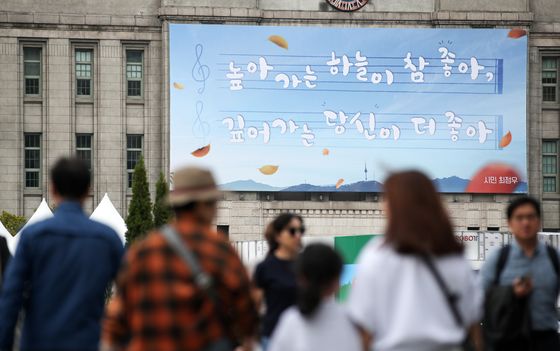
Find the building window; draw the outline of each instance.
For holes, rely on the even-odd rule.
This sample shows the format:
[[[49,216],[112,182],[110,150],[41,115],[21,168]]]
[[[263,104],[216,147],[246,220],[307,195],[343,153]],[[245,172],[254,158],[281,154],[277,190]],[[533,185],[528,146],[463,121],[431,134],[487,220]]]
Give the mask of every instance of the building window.
[[[127,135],[127,171],[128,187],[131,188],[132,186],[132,180],[134,169],[136,165],[140,159],[142,155],[143,141],[143,135]]]
[[[91,174],[92,168],[92,134],[76,134],[76,156],[82,160],[86,163]]]
[[[35,47],[23,47],[24,55],[24,73],[25,95],[40,95],[41,91],[40,87],[41,85],[41,48]]]
[[[542,57],[542,74],[543,96],[543,101],[548,102],[557,102],[557,87],[558,65],[558,57]]]
[[[27,132],[24,136],[25,156],[25,188],[40,188],[41,155],[41,134],[27,134]]]
[[[92,50],[78,49],[75,53],[75,64],[76,86],[76,94],[79,96],[92,96],[92,86],[93,52]]]
[[[559,140],[544,140],[542,146],[542,153],[543,151],[542,160],[543,186],[543,192],[552,193],[556,193],[558,190],[557,183],[558,185],[558,163],[559,155],[558,151],[559,147]]]
[[[229,225],[218,225],[217,228],[217,232],[222,235],[223,235],[225,239],[229,240]]]
[[[137,50],[126,50],[126,64],[127,86],[127,95],[130,97],[142,97],[143,66],[143,51]]]

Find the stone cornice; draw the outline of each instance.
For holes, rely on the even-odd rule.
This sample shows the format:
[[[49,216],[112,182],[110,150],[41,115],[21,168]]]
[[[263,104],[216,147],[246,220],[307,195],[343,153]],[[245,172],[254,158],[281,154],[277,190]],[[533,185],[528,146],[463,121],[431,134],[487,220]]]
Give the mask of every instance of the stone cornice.
[[[531,12],[451,12],[444,11],[431,12],[357,12],[349,13],[330,11],[325,12],[317,11],[280,11],[238,8],[208,7],[161,7],[159,11],[159,17],[163,20],[185,22],[232,23],[276,24],[281,23],[334,24],[354,24],[361,23],[365,25],[377,24],[382,25],[402,25],[447,26],[511,27],[515,26],[530,27],[535,18]]]
[[[164,6],[159,9],[158,16],[137,15],[133,16],[66,14],[22,12],[0,12],[0,27],[35,28],[57,28],[61,27],[80,30],[95,30],[108,29],[118,31],[129,31],[140,28],[147,31],[160,30],[162,21],[213,23],[281,24],[340,25],[354,24],[388,26],[393,25],[435,27],[512,27],[516,26],[531,27],[535,19],[531,12],[451,12],[445,11],[431,12],[359,12],[347,13],[335,11],[289,11],[263,10],[251,8],[199,7],[182,7]],[[554,29],[553,24],[549,26],[538,24],[539,29]]]
[[[143,30],[161,30],[161,20],[156,16],[137,15],[133,16],[107,15],[60,14],[52,13],[14,12],[4,12],[0,11],[0,27],[25,28],[33,27],[34,28],[47,29],[58,28],[78,30],[99,30],[107,28],[117,31],[132,31],[139,28]]]

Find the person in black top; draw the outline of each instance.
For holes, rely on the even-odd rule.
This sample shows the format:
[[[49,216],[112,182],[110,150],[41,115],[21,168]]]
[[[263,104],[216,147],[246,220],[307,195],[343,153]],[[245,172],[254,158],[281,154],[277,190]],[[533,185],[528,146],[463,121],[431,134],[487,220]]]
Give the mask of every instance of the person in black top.
[[[269,246],[269,252],[265,260],[257,266],[254,275],[254,282],[256,289],[256,298],[259,303],[264,299],[266,310],[262,324],[261,336],[262,350],[266,351],[270,339],[281,315],[286,309],[296,304],[297,300],[297,284],[294,266],[295,259],[302,248],[302,237],[305,231],[303,220],[300,216],[289,213],[285,213],[280,215],[271,222],[266,229],[265,236]]]

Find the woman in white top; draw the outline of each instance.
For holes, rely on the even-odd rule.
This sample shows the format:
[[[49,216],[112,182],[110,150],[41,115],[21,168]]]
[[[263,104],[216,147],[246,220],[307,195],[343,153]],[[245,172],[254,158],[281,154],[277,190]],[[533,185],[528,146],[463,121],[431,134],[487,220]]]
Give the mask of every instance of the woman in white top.
[[[469,263],[463,258],[463,246],[455,239],[451,222],[431,181],[420,172],[410,171],[391,175],[385,183],[385,207],[388,221],[384,239],[367,244],[359,258],[356,277],[349,297],[349,309],[352,320],[372,335],[374,351],[418,351],[461,350],[461,346],[469,334],[477,350],[481,350],[480,326],[482,297]],[[447,290],[456,297],[455,303],[449,303],[444,288],[438,282],[435,275],[439,275]],[[435,272],[431,271],[427,262],[432,262]]]
[[[351,322],[344,308],[335,302],[334,295],[338,290],[340,275],[342,271],[342,258],[331,248],[323,244],[313,244],[306,247],[296,263],[296,268],[299,286],[297,307],[292,307],[284,312],[270,342],[268,351],[363,351],[363,344],[358,330]]]

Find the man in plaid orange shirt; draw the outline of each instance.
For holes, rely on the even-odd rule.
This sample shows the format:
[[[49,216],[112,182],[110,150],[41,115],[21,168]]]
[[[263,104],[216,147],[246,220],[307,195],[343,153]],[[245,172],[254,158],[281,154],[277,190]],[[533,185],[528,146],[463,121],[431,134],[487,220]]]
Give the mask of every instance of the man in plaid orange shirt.
[[[243,349],[250,349],[250,339],[255,336],[258,323],[257,311],[250,294],[250,283],[245,269],[236,253],[226,239],[210,229],[217,211],[216,202],[220,195],[211,173],[205,170],[190,167],[177,171],[174,177],[175,189],[169,193],[169,203],[176,213],[176,221],[170,225],[178,235],[180,240],[196,259],[200,268],[212,281],[210,289],[205,291],[195,279],[196,271],[185,262],[161,231],[155,231],[144,240],[132,246],[127,254],[117,281],[117,294],[107,307],[102,336],[102,350],[159,351],[195,351],[233,350],[236,345],[243,345]]]

